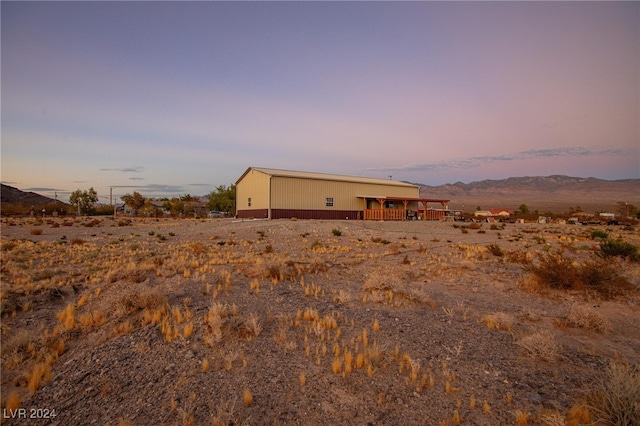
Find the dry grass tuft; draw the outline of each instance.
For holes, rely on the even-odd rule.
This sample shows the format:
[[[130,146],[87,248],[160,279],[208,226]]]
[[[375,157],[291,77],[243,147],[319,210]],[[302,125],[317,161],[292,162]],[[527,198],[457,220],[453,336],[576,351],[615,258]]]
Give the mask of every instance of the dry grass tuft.
[[[64,310],[57,313],[57,317],[59,321],[63,324],[66,329],[73,329],[76,324],[75,311],[75,307],[73,303],[69,303]]]
[[[6,402],[5,409],[10,412],[11,412],[18,409],[22,407],[21,399],[20,399],[19,395],[15,392],[11,392],[8,397]]]
[[[488,329],[493,330],[504,330],[510,332],[512,331],[514,318],[512,316],[506,313],[502,312],[498,312],[493,314],[487,315],[481,319],[486,324]]]
[[[248,388],[244,388],[243,393],[243,401],[246,406],[251,406],[253,402],[253,397],[251,392]]]
[[[515,419],[516,425],[523,426],[527,425],[530,414],[530,412],[526,409],[520,410],[522,409],[516,409],[515,412]]]
[[[46,362],[42,362],[34,365],[28,379],[28,388],[31,393],[35,393],[42,384],[47,382],[51,380],[51,366]]]
[[[97,311],[83,313],[78,316],[78,321],[82,328],[87,328],[98,327],[105,324],[107,321],[107,317],[102,311],[96,310]]]
[[[557,411],[554,412],[544,413],[539,416],[541,423],[545,426],[565,426],[566,424],[565,417]]]
[[[591,424],[591,415],[590,410],[588,405],[583,402],[581,402],[574,405],[569,411],[567,415],[567,419],[569,422],[569,424]]]
[[[258,336],[262,331],[263,327],[258,318],[254,313],[251,313],[245,321],[245,328],[249,334],[248,338],[254,338]]]

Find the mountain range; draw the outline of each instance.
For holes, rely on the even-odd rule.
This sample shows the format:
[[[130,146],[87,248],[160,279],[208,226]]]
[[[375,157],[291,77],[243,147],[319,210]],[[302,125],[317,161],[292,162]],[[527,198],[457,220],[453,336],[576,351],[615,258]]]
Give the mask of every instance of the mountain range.
[[[34,192],[25,192],[14,187],[3,184],[0,184],[0,202],[10,204],[18,204],[26,206],[40,206],[56,202],[54,199],[40,195]],[[62,203],[59,199],[57,202]]]
[[[468,183],[459,182],[437,186],[432,186],[420,184],[420,196],[424,198],[433,198],[450,199],[449,208],[473,211],[478,207],[482,209],[501,208],[516,210],[522,204],[526,204],[530,211],[537,211],[565,212],[578,206],[584,210],[593,212],[614,211],[618,202],[624,202],[640,207],[640,179],[606,180],[595,178],[572,177],[563,175],[551,175],[553,176],[512,177],[500,180],[485,180]]]

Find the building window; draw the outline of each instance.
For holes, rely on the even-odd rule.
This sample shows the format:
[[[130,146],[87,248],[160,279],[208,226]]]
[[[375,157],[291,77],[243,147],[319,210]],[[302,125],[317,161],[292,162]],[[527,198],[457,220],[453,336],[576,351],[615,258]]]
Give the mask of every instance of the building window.
[[[248,197],[247,202],[248,207],[251,207],[251,203],[252,203],[251,197]]]
[[[334,205],[334,198],[332,197],[327,197],[326,200],[326,207],[333,207]]]

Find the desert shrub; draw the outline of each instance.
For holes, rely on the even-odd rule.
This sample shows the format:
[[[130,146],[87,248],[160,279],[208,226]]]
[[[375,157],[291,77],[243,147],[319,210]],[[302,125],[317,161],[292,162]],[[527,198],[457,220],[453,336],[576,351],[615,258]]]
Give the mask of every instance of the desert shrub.
[[[471,229],[476,230],[481,228],[481,224],[474,222],[469,225],[469,229]]]
[[[540,283],[549,287],[560,289],[569,289],[573,287],[576,281],[577,273],[575,265],[568,259],[558,254],[547,253],[546,255],[540,257],[538,265],[532,262],[527,265],[527,269],[537,278]]]
[[[524,337],[517,343],[532,358],[550,362],[556,359],[560,346],[555,340],[554,335],[547,331],[539,331]]]
[[[108,283],[113,283],[122,280],[126,280],[135,283],[140,283],[144,282],[147,278],[147,271],[138,267],[133,269],[127,269],[113,270],[108,272],[105,277],[105,281]]]
[[[98,219],[93,219],[91,220],[83,223],[83,226],[88,227],[94,227],[100,225],[102,221]]]
[[[72,238],[70,242],[71,245],[81,245],[85,244],[86,241],[84,239],[78,238]]]
[[[11,251],[16,246],[16,242],[14,241],[3,241],[1,245],[1,250],[4,251]]]
[[[597,424],[620,425],[640,425],[640,369],[638,365],[633,366],[626,364],[615,362],[608,367],[605,375],[597,384],[591,398],[590,408],[595,415]]]
[[[157,289],[153,288],[151,289],[147,289],[137,292],[132,291],[124,294],[115,301],[115,307],[121,314],[127,314],[138,310],[149,309],[157,309],[168,303],[167,295]]]
[[[633,290],[634,285],[620,274],[620,268],[608,261],[603,259],[599,259],[588,261],[578,267],[580,280],[579,283],[585,288],[596,291],[601,295],[607,298],[612,298],[623,295]]]
[[[43,231],[43,229],[41,228],[34,228],[30,229],[30,234],[33,235],[42,235]]]
[[[595,331],[601,333],[608,331],[611,327],[611,324],[608,319],[598,312],[588,306],[578,305],[573,305],[570,310],[566,320],[573,326]]]
[[[640,261],[640,255],[636,246],[621,239],[616,240],[608,239],[600,244],[600,250],[599,255],[606,258],[613,257],[619,257],[634,261]]]
[[[577,263],[559,254],[549,252],[539,256],[539,263],[529,262],[524,267],[530,272],[541,287],[549,287],[559,289],[587,289],[595,291],[604,297],[610,298],[625,294],[633,289],[633,285],[621,275],[618,268],[610,262],[604,259],[589,260],[583,263]]]
[[[281,275],[280,266],[276,264],[272,264],[267,267],[264,274],[265,278],[278,279],[280,279]]]
[[[201,254],[206,252],[207,251],[207,247],[204,243],[200,241],[197,241],[192,243],[191,242],[190,247],[191,251],[195,254]]]
[[[363,299],[374,303],[391,304],[401,304],[408,302],[434,306],[433,300],[423,287],[419,286],[413,286],[406,282],[400,272],[390,267],[381,267],[372,270],[363,284],[362,289],[364,294]]]
[[[19,329],[13,334],[5,338],[3,336],[3,342],[1,352],[3,356],[12,353],[26,353],[29,345],[39,341],[38,333],[32,330],[23,329]]]
[[[604,231],[596,229],[591,232],[591,239],[606,239],[610,236]]]
[[[504,252],[500,247],[500,246],[494,243],[487,245],[487,249],[494,255],[500,257],[504,256],[505,253]]]
[[[331,230],[333,231],[332,232],[334,236],[340,236],[342,235],[342,231],[340,229],[336,228],[335,228]]]

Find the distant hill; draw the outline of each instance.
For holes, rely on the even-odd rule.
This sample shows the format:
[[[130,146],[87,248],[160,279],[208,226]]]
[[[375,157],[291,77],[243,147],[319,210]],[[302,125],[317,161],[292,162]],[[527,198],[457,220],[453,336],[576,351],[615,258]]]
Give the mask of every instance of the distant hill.
[[[18,204],[28,206],[39,206],[54,203],[57,201],[33,192],[25,192],[13,187],[4,184],[0,184],[0,200],[2,203],[13,204]],[[59,201],[57,202],[59,203],[66,204]]]
[[[522,204],[526,204],[530,210],[561,212],[567,211],[572,207],[579,206],[586,211],[613,211],[618,202],[626,202],[640,208],[640,179],[628,179],[611,181],[594,178],[584,178],[559,175],[541,177],[515,177],[499,180],[486,180],[468,183],[459,182],[437,186],[420,185],[420,196],[426,198],[443,198],[452,200],[449,205],[451,209],[463,209],[468,212],[474,211],[478,205],[483,209],[496,208],[506,208],[515,210]]]

